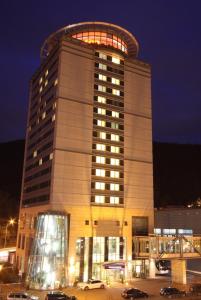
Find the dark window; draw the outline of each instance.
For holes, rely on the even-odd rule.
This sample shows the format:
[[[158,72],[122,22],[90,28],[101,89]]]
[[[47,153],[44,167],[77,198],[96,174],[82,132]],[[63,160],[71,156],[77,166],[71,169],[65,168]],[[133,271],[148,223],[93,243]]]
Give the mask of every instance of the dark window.
[[[139,236],[143,236],[148,235],[148,217],[132,217],[132,236],[136,236],[135,235]]]

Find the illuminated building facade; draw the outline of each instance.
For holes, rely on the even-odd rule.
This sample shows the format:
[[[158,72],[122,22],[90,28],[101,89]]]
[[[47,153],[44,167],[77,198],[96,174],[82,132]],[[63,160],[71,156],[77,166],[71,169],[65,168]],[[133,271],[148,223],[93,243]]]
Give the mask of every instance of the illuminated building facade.
[[[138,44],[133,35],[126,30],[116,25],[100,22],[86,22],[68,26],[49,36],[42,48],[41,53],[42,63],[33,76],[31,82],[22,193],[17,248],[17,266],[21,271],[26,273],[30,286],[36,288],[51,288],[72,283],[76,280],[86,280],[91,277],[109,281],[136,276],[147,276],[149,271],[149,260],[135,260],[132,237],[138,235],[147,235],[153,231],[152,137],[151,92],[151,77],[149,64],[137,60]]]

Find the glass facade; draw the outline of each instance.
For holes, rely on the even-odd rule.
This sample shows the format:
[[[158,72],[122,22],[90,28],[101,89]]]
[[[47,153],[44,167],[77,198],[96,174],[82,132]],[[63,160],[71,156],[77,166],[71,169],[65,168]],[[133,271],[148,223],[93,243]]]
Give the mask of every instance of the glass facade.
[[[29,267],[27,276],[27,280],[30,288],[39,289],[52,289],[57,288],[60,286],[66,286],[66,270],[67,262],[66,258],[67,250],[67,242],[68,218],[66,215],[49,212],[50,213],[42,213],[38,215],[37,222],[36,232],[29,260]]]
[[[78,279],[86,281],[90,278],[94,278],[98,279],[107,280],[107,270],[113,270],[117,271],[117,267],[116,262],[124,262],[126,258],[126,241],[124,237],[90,237],[86,238],[82,237],[77,239],[76,246],[76,268],[75,272]],[[109,267],[107,266],[109,262]]]
[[[81,32],[73,35],[72,37],[83,41],[87,43],[97,44],[100,45],[102,44],[107,46],[111,46],[122,51],[123,52],[128,53],[128,51],[126,43],[119,37],[113,34],[107,33],[108,32],[92,31],[87,31],[85,32]],[[108,56],[104,57],[102,54],[101,58],[104,59],[108,58],[106,57]],[[118,63],[117,61],[113,61],[114,63]]]

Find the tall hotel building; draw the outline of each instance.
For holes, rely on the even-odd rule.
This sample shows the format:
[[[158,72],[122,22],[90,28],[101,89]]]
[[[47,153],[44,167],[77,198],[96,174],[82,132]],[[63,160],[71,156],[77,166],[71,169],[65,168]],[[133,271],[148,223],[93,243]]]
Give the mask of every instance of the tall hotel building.
[[[17,249],[17,267],[25,274],[30,287],[44,289],[72,284],[76,280],[86,280],[91,277],[108,281],[127,279],[137,276],[149,276],[149,260],[134,256],[135,244],[132,237],[151,234],[153,227],[152,139],[151,90],[151,74],[149,65],[137,59],[138,44],[133,34],[118,26],[102,22],[84,22],[62,28],[48,37],[41,49],[41,64],[31,79],[25,155]]]

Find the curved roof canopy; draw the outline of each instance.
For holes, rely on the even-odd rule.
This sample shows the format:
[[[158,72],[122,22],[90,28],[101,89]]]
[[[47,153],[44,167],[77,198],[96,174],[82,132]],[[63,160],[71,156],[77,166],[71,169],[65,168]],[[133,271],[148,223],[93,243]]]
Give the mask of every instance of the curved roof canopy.
[[[45,41],[42,47],[41,52],[41,57],[46,57],[54,46],[60,41],[62,37],[66,36],[72,38],[76,38],[81,40],[87,43],[94,44],[101,44],[109,45],[112,47],[119,49],[126,54],[131,57],[136,57],[138,53],[139,46],[137,41],[133,35],[122,27],[113,24],[102,22],[82,22],[76,24],[65,26],[49,36]],[[95,38],[96,39],[77,38],[79,33],[87,33],[91,34],[94,33],[98,33],[102,35],[106,34],[106,37],[100,37],[99,41]],[[107,39],[107,42],[104,42],[104,39]],[[112,35],[111,41],[110,38],[108,38]],[[118,42],[116,41],[118,37]]]

